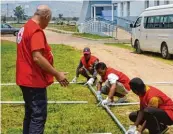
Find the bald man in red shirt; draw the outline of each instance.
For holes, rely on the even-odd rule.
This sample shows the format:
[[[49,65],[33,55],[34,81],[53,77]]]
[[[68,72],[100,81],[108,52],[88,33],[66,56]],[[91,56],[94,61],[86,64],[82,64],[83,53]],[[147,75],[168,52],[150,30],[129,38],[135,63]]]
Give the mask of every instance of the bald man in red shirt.
[[[65,72],[58,72],[53,66],[53,55],[50,47],[47,42],[43,29],[45,29],[51,19],[51,11],[49,7],[45,5],[39,5],[34,15],[20,30],[17,37],[17,51],[16,74],[16,82],[20,87],[22,91],[25,104],[25,115],[23,125],[23,134],[44,134],[44,126],[46,121],[47,113],[47,94],[46,87],[53,83],[53,77],[55,77],[58,82],[63,86],[67,86],[69,84],[65,76]]]

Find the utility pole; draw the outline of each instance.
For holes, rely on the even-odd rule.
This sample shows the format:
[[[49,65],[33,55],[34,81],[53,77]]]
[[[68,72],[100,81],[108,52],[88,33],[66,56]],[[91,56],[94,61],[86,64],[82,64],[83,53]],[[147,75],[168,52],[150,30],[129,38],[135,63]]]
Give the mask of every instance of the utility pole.
[[[6,20],[8,19],[8,2],[7,5],[7,9]]]

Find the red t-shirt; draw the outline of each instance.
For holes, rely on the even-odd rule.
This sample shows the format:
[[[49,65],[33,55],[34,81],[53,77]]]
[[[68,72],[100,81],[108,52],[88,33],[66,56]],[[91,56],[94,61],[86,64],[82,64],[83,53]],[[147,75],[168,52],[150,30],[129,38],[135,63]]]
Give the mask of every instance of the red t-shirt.
[[[88,62],[86,62],[86,60],[84,56],[81,58],[81,61],[85,68],[88,69],[90,68],[88,67],[93,67],[94,63],[98,60],[98,61],[100,60],[96,57],[91,55],[91,56]]]
[[[127,77],[129,76],[127,76],[123,73],[112,68],[108,67],[104,76],[101,77],[103,82],[104,82],[108,79],[108,75],[112,73],[118,76],[119,77],[118,82],[122,83],[127,90],[130,91],[131,89],[130,88],[130,84],[129,86],[130,79]]]
[[[45,35],[43,31],[39,26],[39,25],[34,22],[33,20],[29,20],[24,26],[25,27],[21,28],[18,34],[17,39],[17,52],[16,71],[16,81],[17,85],[20,85],[30,87],[35,87],[42,88],[46,87],[52,83],[53,83],[53,76],[49,74],[45,71],[43,70],[33,61],[32,52],[37,50],[41,50],[43,51],[43,55],[48,61],[52,66],[53,64],[53,56],[51,52],[51,49],[47,42]]]
[[[163,103],[158,105],[158,108],[164,110],[170,118],[172,121],[173,119],[173,101],[165,94],[161,91],[156,88],[151,86],[147,86],[147,90],[144,96],[140,96],[139,99],[140,97],[140,109],[142,110],[147,107],[148,107],[150,101],[153,97],[157,97],[162,100]]]

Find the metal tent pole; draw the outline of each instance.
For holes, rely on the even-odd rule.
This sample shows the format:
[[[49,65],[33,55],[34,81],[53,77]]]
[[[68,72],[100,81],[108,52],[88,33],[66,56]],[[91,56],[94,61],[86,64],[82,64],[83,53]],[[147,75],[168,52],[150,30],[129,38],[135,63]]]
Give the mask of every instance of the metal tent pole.
[[[1,83],[0,86],[12,86],[16,85],[16,83]],[[75,82],[77,83],[73,82],[68,82],[71,84],[84,84],[84,82]],[[59,82],[55,82],[52,84],[59,84]]]
[[[149,82],[144,84],[150,84],[153,85],[151,84],[162,85],[173,85],[173,82]],[[9,86],[16,85],[16,83],[0,83],[0,86]],[[70,82],[70,84],[84,84],[84,82],[80,82],[74,83],[75,82]],[[55,82],[52,84],[59,84],[59,82]]]
[[[164,85],[173,85],[173,82],[149,82],[144,84],[148,84],[151,85],[149,84],[153,85],[151,84]]]
[[[116,123],[124,133],[126,133],[126,129],[124,127],[116,117],[112,112],[108,106],[106,104],[105,106],[101,105],[104,109],[105,108],[108,113]],[[88,84],[89,89],[90,89],[97,99],[99,102],[99,99],[97,98],[95,89],[90,85]]]
[[[48,101],[48,104],[88,104],[88,101]],[[23,104],[26,102],[22,101],[0,101],[0,104]]]
[[[134,105],[139,105],[139,102],[134,102],[130,103],[113,103],[108,106],[121,106]]]

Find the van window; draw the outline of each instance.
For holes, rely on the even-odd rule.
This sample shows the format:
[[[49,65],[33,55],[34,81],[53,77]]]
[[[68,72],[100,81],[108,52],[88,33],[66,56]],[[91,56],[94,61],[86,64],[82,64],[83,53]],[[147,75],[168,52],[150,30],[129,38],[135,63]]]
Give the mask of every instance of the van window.
[[[163,24],[163,28],[173,28],[173,15],[167,15],[169,16],[164,16]]]
[[[169,15],[168,18],[168,28],[173,28],[173,15]]]
[[[160,23],[160,16],[155,16],[154,19],[154,28],[158,28]]]
[[[159,28],[163,28],[164,26],[164,16],[160,16],[160,21]]]
[[[148,27],[147,26],[148,17],[144,17],[144,28]]]
[[[148,17],[147,26],[147,28],[154,28],[154,17]]]
[[[162,15],[158,16],[152,16],[144,17],[144,28],[151,29],[162,29],[173,28],[173,15]]]
[[[134,26],[135,27],[139,27],[141,24],[142,17],[139,17],[136,22]]]

